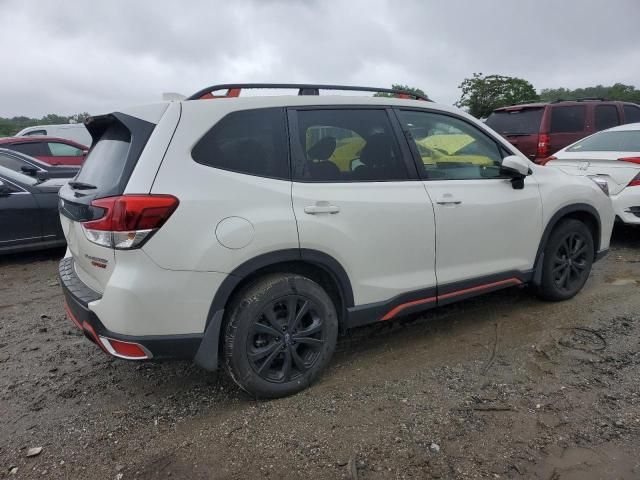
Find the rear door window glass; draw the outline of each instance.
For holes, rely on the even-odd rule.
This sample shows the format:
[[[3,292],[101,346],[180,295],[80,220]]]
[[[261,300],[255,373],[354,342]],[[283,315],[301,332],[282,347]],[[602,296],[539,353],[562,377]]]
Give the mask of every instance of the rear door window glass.
[[[519,135],[538,134],[544,109],[542,108],[524,108],[516,110],[504,110],[493,112],[486,120],[487,125],[497,132],[503,135]]]
[[[198,163],[212,167],[251,175],[282,179],[289,179],[288,154],[288,145],[286,131],[284,110],[280,108],[259,109],[239,111],[228,114],[209,130],[195,146],[192,150],[192,158]]]
[[[551,125],[550,129],[551,133],[566,133],[579,132],[585,130],[586,107],[583,105],[575,105],[573,106],[555,106],[551,107]]]
[[[640,122],[640,107],[632,105],[624,105],[625,123],[633,123]]]
[[[617,108],[615,105],[598,105],[595,109],[595,127],[596,131],[604,130],[618,125],[620,124]]]
[[[293,147],[295,154],[294,180],[314,182],[369,182],[403,180],[408,178],[407,169],[386,111],[374,109],[319,109],[297,111],[299,143]]]
[[[82,150],[78,148],[64,143],[54,142],[49,142],[48,145],[52,156],[82,156],[83,154]]]

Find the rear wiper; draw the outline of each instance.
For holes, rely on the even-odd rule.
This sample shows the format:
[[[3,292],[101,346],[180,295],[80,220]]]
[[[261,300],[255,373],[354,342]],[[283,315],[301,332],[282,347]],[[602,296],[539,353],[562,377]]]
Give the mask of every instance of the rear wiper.
[[[80,190],[88,190],[95,189],[98,188],[94,185],[82,182],[72,181],[68,182],[68,183],[73,189]]]

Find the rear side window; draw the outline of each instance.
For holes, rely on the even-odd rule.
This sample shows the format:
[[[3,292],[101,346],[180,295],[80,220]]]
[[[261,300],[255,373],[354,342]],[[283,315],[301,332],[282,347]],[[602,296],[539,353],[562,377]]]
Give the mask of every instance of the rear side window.
[[[284,110],[280,108],[266,108],[251,110],[239,111],[228,114],[209,130],[195,146],[192,151],[192,157],[196,162],[208,166],[258,176],[282,179],[289,179],[288,150]]]
[[[31,142],[27,143],[9,144],[5,146],[8,148],[31,156],[45,156],[49,154],[48,149],[46,149],[43,143],[35,142]]]
[[[114,122],[109,125],[91,150],[75,181],[97,186],[97,193],[110,191],[117,187],[123,173],[131,142],[131,135],[129,130],[119,122]]]
[[[49,142],[48,145],[52,156],[82,156],[83,154],[82,150],[76,147],[67,144],[56,142]]]
[[[619,125],[620,123],[618,115],[617,107],[613,105],[600,105],[595,107],[595,127],[596,131],[598,131],[610,128]]]
[[[554,106],[551,110],[551,122],[550,133],[566,133],[579,132],[585,130],[585,123],[586,109],[584,105],[577,105],[573,106]]]
[[[538,134],[544,109],[542,108],[524,108],[517,110],[503,110],[494,112],[486,119],[486,124],[497,132],[503,135],[517,135]]]
[[[293,146],[295,157],[294,180],[312,182],[356,182],[404,180],[409,176],[386,111],[369,109],[319,109],[317,110],[301,110],[297,112],[298,143]]]
[[[640,122],[640,107],[632,105],[624,105],[625,123],[633,123]]]

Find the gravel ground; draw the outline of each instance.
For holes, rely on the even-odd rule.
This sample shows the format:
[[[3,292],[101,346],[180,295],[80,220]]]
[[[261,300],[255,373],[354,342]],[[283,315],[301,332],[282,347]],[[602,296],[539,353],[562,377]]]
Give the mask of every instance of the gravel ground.
[[[583,292],[567,303],[543,303],[525,289],[511,289],[436,310],[421,317],[360,328],[341,341],[330,368],[315,386],[293,397],[265,402],[248,399],[223,375],[215,376],[188,363],[132,363],[109,358],[77,332],[65,317],[56,275],[61,250],[1,257],[0,261],[0,478],[103,478],[107,479],[208,478],[328,478],[532,478],[549,479],[640,478],[640,229],[615,229],[611,254],[597,265]],[[42,447],[39,454],[29,457],[29,449]]]

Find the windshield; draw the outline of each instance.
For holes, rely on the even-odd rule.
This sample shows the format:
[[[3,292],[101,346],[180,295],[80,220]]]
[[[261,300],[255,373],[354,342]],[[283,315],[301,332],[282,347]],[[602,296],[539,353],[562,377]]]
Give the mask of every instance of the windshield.
[[[609,131],[599,133],[579,141],[567,148],[567,152],[600,151],[640,152],[640,130],[628,130],[626,131]]]
[[[506,110],[495,111],[488,117],[485,123],[500,134],[512,135],[519,134],[537,134],[539,131],[544,108],[525,108],[523,109],[506,111]]]

